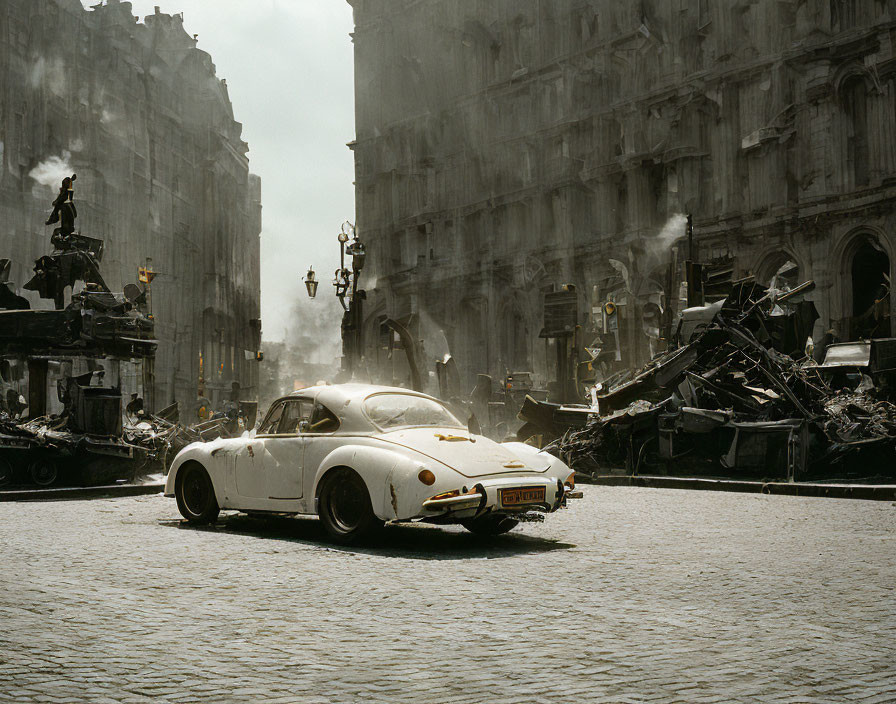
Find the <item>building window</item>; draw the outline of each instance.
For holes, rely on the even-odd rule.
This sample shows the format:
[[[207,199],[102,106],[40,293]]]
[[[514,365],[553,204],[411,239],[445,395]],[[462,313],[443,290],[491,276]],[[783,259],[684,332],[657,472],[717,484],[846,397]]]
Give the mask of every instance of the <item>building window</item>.
[[[698,8],[698,28],[702,29],[709,25],[712,21],[711,6],[710,0],[697,0]]]
[[[844,84],[841,93],[845,117],[847,158],[847,163],[850,168],[854,186],[866,186],[869,182],[869,148],[867,127],[868,123],[868,92],[864,80],[860,77],[850,79]]]
[[[830,0],[830,4],[831,26],[833,31],[843,31],[852,28],[856,25],[857,6],[857,0]]]
[[[852,339],[879,337],[888,337],[890,333],[890,261],[886,252],[870,237],[864,240],[854,252],[851,264],[852,304],[852,318],[851,333]]]

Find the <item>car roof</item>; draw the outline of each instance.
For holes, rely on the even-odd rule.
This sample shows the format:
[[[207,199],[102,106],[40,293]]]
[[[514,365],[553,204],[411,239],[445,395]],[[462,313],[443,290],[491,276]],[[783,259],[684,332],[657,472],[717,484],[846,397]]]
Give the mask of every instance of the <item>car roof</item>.
[[[287,398],[302,396],[315,398],[325,405],[329,402],[337,404],[346,400],[363,400],[374,394],[383,393],[397,393],[428,398],[433,398],[426,394],[405,388],[355,383],[348,383],[344,384],[324,385],[305,388],[292,392]]]
[[[383,393],[394,393],[431,399],[440,402],[429,395],[406,388],[354,383],[322,385],[298,390],[273,402],[271,407],[280,401],[296,398],[309,398],[319,402],[331,411],[336,414],[340,421],[340,432],[368,432],[377,430],[362,409],[362,402],[372,395]]]

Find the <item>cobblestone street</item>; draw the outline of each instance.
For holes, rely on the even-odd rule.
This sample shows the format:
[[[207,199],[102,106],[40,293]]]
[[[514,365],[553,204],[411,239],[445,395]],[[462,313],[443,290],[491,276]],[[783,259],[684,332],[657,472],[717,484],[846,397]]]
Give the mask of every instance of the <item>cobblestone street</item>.
[[[896,507],[890,503],[628,488],[585,487],[585,500],[539,524],[527,524],[489,543],[457,529],[411,526],[390,527],[377,545],[358,550],[329,547],[315,519],[258,520],[226,513],[211,530],[181,527],[174,500],[155,496],[86,502],[0,504],[3,569],[0,575],[0,701],[23,702],[496,702],[896,702]]]

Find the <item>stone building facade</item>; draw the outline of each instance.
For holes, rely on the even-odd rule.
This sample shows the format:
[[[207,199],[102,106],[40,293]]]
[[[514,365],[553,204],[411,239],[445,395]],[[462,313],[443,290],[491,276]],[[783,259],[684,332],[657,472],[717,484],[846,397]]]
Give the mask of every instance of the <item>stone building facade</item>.
[[[383,357],[378,322],[385,315],[411,322],[428,317],[442,331],[466,375],[526,369],[550,377],[551,344],[541,340],[543,292],[566,283],[576,284],[586,344],[608,347],[601,303],[617,302],[624,364],[640,363],[664,344],[664,323],[680,310],[685,212],[695,219],[695,256],[723,278],[816,280],[813,299],[820,314],[814,337],[889,336],[888,285],[896,264],[896,0],[552,0],[349,0],[355,11],[357,222],[370,251],[367,350],[373,364]]]
[[[184,30],[181,16],[158,13],[138,22],[128,1],[109,0],[86,11],[78,0],[5,0],[0,6],[0,256],[14,260],[10,279],[35,307],[53,307],[20,288],[30,277],[34,258],[49,252],[49,227],[43,226],[59,184],[41,185],[42,174],[70,167],[77,175],[75,196],[82,233],[106,241],[101,270],[113,291],[137,280],[138,267],[148,265],[160,274],[151,285],[151,303],[159,344],[155,368],[155,406],[178,400],[183,410],[192,408],[200,391],[215,404],[229,397],[234,381],[249,400],[257,393],[260,334],[260,180],[249,173],[248,146],[241,138],[241,123],[235,122],[225,82],[217,78],[212,60]]]

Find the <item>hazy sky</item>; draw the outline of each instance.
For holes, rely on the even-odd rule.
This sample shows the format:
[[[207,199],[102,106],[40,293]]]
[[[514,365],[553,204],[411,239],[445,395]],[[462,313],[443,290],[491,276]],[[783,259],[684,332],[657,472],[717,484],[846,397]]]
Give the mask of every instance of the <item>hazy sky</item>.
[[[198,35],[198,47],[211,55],[219,78],[226,78],[236,120],[244,124],[243,137],[249,144],[250,170],[262,178],[263,229],[261,245],[262,311],[265,340],[282,339],[297,296],[307,296],[302,278],[312,263],[323,282],[319,295],[333,295],[329,282],[338,264],[337,234],[343,221],[354,220],[353,158],[346,144],[354,138],[352,11],[346,0],[135,0],[132,13],[141,18],[154,12],[156,4],[164,14],[183,13],[186,32]],[[82,0],[85,6],[97,4],[98,0]],[[333,319],[336,337],[340,321]]]

